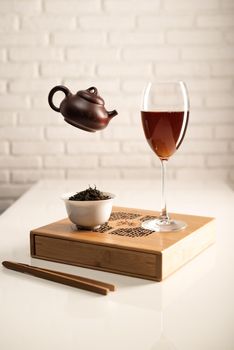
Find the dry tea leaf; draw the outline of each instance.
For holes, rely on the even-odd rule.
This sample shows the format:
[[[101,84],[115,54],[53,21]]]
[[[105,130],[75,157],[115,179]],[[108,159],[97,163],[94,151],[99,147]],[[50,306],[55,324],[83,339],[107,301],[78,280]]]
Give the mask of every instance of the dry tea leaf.
[[[70,197],[69,196],[69,200],[78,201],[89,201],[104,200],[111,199],[111,197],[105,194],[97,189],[96,186],[93,188],[89,186],[89,188],[83,191],[79,192],[78,192],[74,195]]]

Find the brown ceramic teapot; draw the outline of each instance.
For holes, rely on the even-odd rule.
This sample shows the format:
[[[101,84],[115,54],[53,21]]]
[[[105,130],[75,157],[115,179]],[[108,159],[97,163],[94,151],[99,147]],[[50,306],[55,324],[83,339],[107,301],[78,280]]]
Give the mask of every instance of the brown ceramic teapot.
[[[108,124],[111,119],[119,113],[115,110],[109,112],[104,108],[105,103],[103,99],[98,95],[98,91],[96,87],[91,87],[86,90],[82,90],[73,95],[67,87],[61,85],[53,87],[48,96],[48,101],[51,108],[57,112],[61,112],[64,117],[64,120],[70,124],[76,127],[86,131],[93,132],[104,129]],[[57,91],[61,91],[65,93],[65,97],[60,104],[59,108],[53,104],[53,96]]]

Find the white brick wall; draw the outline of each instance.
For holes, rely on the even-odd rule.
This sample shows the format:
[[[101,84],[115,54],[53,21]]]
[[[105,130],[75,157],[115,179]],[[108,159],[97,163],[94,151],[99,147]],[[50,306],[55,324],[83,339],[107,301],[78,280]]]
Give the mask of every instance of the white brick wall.
[[[168,177],[192,182],[194,178],[228,180],[234,182],[234,0],[228,0],[65,0],[0,0],[0,211],[4,209],[33,183],[42,178],[85,178],[93,181],[99,178],[160,178],[159,162],[152,153],[144,138],[139,113],[141,91],[146,81],[151,78],[166,79],[182,79],[187,82],[191,101],[190,123],[183,145],[169,163]],[[50,109],[47,102],[47,96],[50,89],[57,84],[66,84],[73,92],[96,85],[105,99],[107,109],[117,108],[119,115],[111,121],[108,128],[98,133],[86,133],[64,123],[62,116]],[[64,94],[56,94],[54,101],[58,104]]]

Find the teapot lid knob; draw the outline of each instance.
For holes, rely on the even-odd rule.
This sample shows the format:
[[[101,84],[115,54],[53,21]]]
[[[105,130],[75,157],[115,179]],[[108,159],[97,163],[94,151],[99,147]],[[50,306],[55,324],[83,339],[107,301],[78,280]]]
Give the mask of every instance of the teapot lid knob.
[[[77,96],[78,95],[88,101],[92,103],[100,105],[104,105],[105,104],[103,99],[98,95],[98,91],[96,87],[91,87],[86,90],[81,90],[77,92]]]

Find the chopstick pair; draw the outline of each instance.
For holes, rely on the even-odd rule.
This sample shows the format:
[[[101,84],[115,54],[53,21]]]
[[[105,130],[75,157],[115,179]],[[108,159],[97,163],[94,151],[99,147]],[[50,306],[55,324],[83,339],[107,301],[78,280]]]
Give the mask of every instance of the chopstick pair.
[[[8,261],[3,261],[2,264],[5,267],[9,269],[28,274],[33,276],[51,281],[70,286],[104,295],[107,295],[109,291],[115,291],[115,287],[114,285],[99,281],[83,277],[62,272],[33,266],[21,263],[14,262]]]

